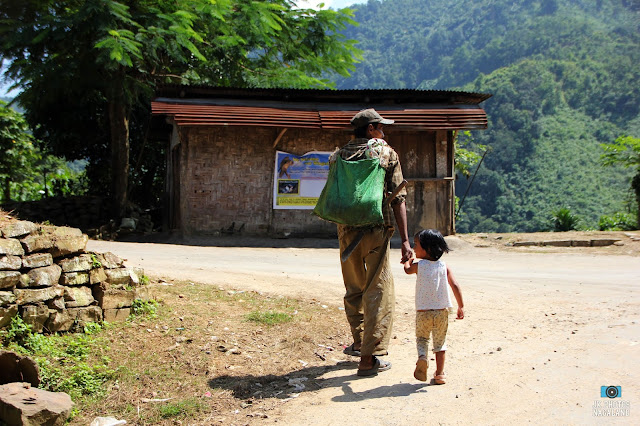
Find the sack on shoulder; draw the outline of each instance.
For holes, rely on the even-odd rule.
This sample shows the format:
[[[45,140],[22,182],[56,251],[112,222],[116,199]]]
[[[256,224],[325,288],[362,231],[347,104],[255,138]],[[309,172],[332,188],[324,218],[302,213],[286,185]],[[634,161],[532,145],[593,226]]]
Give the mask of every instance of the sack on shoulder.
[[[313,213],[322,219],[339,224],[351,226],[361,226],[383,224],[382,204],[384,188],[385,170],[380,164],[379,158],[370,158],[354,161],[346,161],[337,154],[336,159],[330,166],[328,178],[315,207]]]

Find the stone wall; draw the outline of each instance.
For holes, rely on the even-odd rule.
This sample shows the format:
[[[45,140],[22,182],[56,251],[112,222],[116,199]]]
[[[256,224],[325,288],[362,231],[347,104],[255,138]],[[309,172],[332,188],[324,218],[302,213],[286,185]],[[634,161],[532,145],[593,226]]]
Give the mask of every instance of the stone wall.
[[[124,320],[129,316],[143,273],[143,269],[126,267],[118,256],[111,253],[93,253],[84,251],[89,237],[76,228],[39,225],[29,221],[3,220],[0,224],[0,328],[6,327],[17,314],[36,332],[52,332],[81,330],[85,323]]]
[[[89,196],[74,196],[72,197],[51,197],[36,201],[20,202],[11,202],[5,203],[0,206],[4,211],[13,212],[13,215],[25,220],[36,222],[42,222],[47,221],[54,225],[75,227],[86,231],[93,228],[97,228],[106,223],[109,218],[107,214],[107,205],[102,198]]]

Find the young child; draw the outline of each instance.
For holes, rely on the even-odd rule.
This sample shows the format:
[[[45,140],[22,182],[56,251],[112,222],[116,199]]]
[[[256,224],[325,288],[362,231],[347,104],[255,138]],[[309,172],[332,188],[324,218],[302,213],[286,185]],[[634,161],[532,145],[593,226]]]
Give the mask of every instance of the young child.
[[[444,369],[449,308],[452,307],[447,284],[451,287],[458,305],[457,314],[457,319],[464,319],[464,306],[460,287],[444,261],[440,260],[441,256],[450,250],[443,236],[438,230],[428,229],[419,232],[414,237],[414,248],[415,256],[420,260],[416,263],[413,258],[404,263],[404,269],[407,274],[417,274],[415,295],[416,313],[416,340],[418,355],[414,376],[417,380],[426,381],[427,376],[428,360],[427,354],[430,334],[433,336],[433,349],[436,359],[436,370],[434,376],[435,384],[446,384]]]

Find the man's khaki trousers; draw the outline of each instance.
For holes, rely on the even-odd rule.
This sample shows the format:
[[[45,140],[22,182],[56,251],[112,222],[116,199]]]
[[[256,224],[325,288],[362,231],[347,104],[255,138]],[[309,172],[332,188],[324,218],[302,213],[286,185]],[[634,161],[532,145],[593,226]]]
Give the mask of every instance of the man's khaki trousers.
[[[361,241],[346,261],[342,263],[342,273],[346,291],[344,302],[345,311],[351,330],[355,344],[362,343],[360,351],[362,356],[375,355],[386,355],[391,334],[395,303],[394,284],[389,261],[389,241],[394,228],[376,227],[366,229]],[[338,226],[338,236],[341,255],[344,250],[358,235],[360,229]]]

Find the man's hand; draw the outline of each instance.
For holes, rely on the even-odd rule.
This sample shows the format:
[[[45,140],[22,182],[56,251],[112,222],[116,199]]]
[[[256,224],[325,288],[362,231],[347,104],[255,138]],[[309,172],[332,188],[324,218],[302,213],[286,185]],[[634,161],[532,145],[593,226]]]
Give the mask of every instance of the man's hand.
[[[401,251],[402,249],[402,258],[400,263],[404,263],[411,259],[415,257],[415,253],[414,252],[410,245],[409,241],[406,241],[402,243]]]
[[[464,308],[460,307],[458,307],[457,312],[457,318],[455,319],[464,319]]]

